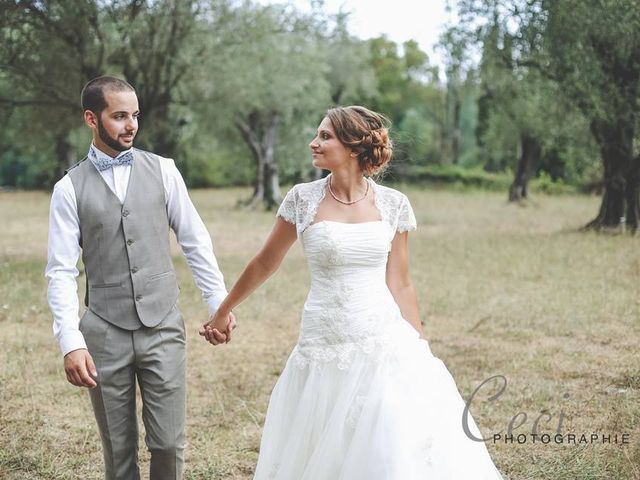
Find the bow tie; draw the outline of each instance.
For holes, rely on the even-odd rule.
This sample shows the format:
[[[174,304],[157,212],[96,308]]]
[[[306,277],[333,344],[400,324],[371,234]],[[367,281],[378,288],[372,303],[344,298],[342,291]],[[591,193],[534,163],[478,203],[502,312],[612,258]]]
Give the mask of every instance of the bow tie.
[[[115,158],[109,158],[105,156],[101,156],[94,159],[95,167],[100,171],[106,170],[115,166],[124,165],[132,165],[133,160],[133,156],[131,151],[129,151]]]

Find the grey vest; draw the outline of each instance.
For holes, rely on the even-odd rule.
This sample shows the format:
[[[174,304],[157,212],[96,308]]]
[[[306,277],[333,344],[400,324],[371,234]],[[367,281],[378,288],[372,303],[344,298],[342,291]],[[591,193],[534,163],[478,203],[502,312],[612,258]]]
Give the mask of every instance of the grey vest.
[[[134,330],[142,326],[155,327],[173,307],[177,299],[179,290],[170,255],[169,226],[162,175],[158,156],[134,148],[133,159],[126,196],[123,205],[103,179],[91,161],[86,158],[68,171],[75,191],[80,226],[82,254],[87,280],[87,293],[84,303],[90,310],[105,320],[123,329]]]

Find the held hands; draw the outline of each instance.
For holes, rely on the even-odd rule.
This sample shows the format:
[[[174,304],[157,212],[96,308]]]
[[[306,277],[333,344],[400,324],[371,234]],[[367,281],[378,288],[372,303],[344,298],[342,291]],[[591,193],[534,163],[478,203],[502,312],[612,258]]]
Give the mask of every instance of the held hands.
[[[211,319],[200,328],[199,335],[205,337],[206,340],[213,345],[217,345],[223,343],[228,343],[231,339],[231,332],[236,326],[236,319],[234,313],[232,312],[225,313],[219,309],[211,318]]]

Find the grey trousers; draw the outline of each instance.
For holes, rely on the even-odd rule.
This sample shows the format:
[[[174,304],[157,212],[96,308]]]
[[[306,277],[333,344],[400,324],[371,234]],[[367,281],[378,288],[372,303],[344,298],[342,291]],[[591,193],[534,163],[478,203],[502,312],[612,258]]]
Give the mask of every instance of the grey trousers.
[[[124,330],[105,321],[88,309],[82,317],[80,327],[98,372],[97,387],[90,389],[90,396],[102,441],[105,465],[105,480],[136,480],[140,478],[138,463],[138,434],[136,412],[136,379],[140,389],[143,405],[142,415],[146,433],[145,442],[151,454],[150,480],[178,480],[182,478],[185,442],[186,396],[186,346],[184,321],[178,309],[174,307],[158,326],[153,328],[142,327],[133,331]]]

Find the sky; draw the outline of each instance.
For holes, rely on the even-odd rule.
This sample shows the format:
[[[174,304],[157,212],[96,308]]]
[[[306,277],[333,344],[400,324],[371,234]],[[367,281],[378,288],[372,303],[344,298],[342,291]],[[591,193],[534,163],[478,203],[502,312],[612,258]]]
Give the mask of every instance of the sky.
[[[442,65],[441,56],[433,48],[437,42],[443,26],[451,16],[446,11],[446,0],[325,0],[325,10],[330,13],[334,13],[340,10],[351,12],[349,24],[352,34],[363,39],[375,37],[385,34],[388,38],[398,43],[412,39],[418,42],[422,50],[428,54],[432,64]],[[301,9],[308,9],[309,0],[259,0],[261,4],[281,3],[289,3]]]

